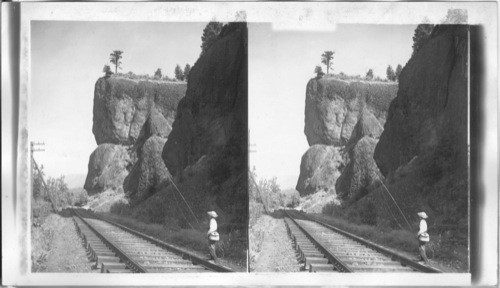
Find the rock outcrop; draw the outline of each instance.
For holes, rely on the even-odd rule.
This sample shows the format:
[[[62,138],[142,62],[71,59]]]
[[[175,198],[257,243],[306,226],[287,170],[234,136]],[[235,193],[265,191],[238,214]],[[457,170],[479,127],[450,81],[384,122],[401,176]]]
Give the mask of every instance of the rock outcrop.
[[[132,203],[137,203],[147,198],[159,190],[160,186],[167,184],[170,174],[163,161],[161,155],[166,139],[155,135],[147,140],[141,148],[138,154],[138,160],[125,180],[123,184],[127,193],[130,194],[130,198],[133,200]]]
[[[93,116],[93,131],[98,147],[91,155],[89,161],[89,169],[85,186],[90,195],[106,192],[108,196],[95,196],[93,202],[96,206],[110,208],[112,203],[101,205],[105,198],[114,201],[123,200],[126,194],[130,198],[140,201],[150,196],[158,186],[164,183],[166,177],[169,173],[161,159],[161,152],[168,136],[172,129],[172,124],[175,118],[178,103],[185,93],[186,89],[186,83],[149,80],[136,80],[116,76],[99,78],[95,85]]]
[[[358,122],[354,128],[350,138],[345,148],[348,158],[347,165],[338,179],[335,185],[336,190],[340,198],[347,203],[351,203],[365,196],[379,182],[382,177],[373,158],[374,149],[383,130],[381,124],[370,112],[366,110],[362,112]]]
[[[467,129],[468,113],[467,79],[468,45],[467,26],[450,26],[443,25],[435,27],[428,41],[410,60],[404,68],[400,76],[400,88],[397,96],[391,104],[384,130],[376,147],[374,157],[381,172],[388,178],[389,188],[395,195],[396,200],[406,207],[405,212],[412,215],[419,210],[426,210],[430,217],[448,224],[467,223],[468,173],[468,133]]]
[[[349,139],[362,111],[367,110],[383,125],[385,122],[387,111],[390,103],[396,95],[398,88],[397,83],[347,81],[334,78],[323,78],[321,79],[311,79],[307,85],[305,115],[305,123],[304,132],[307,138],[309,145],[319,144],[341,146],[346,144]]]
[[[350,204],[368,194],[369,190],[373,189],[376,184],[380,181],[380,174],[373,158],[373,153],[378,140],[369,136],[364,136],[348,151],[350,160],[335,184],[336,191],[340,198]]]
[[[302,156],[301,163],[301,171],[297,185],[296,190],[303,196],[315,193],[323,190],[330,193],[335,192],[330,190],[334,187],[338,177],[340,176],[341,166],[345,165],[340,152],[340,148],[327,145],[317,144],[310,147],[306,153]]]
[[[379,172],[372,158],[374,148],[383,130],[382,126],[385,123],[390,102],[395,98],[398,88],[397,83],[354,81],[346,81],[331,77],[326,77],[321,79],[311,79],[307,85],[304,132],[311,147],[302,157],[300,174],[296,188],[302,196],[320,192],[326,192],[337,197],[334,203],[339,204],[348,201],[352,201],[366,194],[366,189],[374,183],[373,177]],[[317,211],[322,209],[317,203],[313,203]],[[371,168],[375,168],[373,175]]]
[[[110,143],[124,145],[133,145],[144,133],[145,124],[149,120],[151,124],[150,126],[160,130],[164,136],[168,135],[171,126],[175,118],[177,105],[180,99],[184,96],[186,89],[186,83],[180,82],[148,81],[141,81],[117,77],[102,77],[95,84],[93,116],[93,131],[97,144]],[[143,135],[146,139],[148,135]]]
[[[423,157],[427,155],[436,155],[435,162],[446,162],[438,165],[447,165],[453,168],[459,164],[463,164],[467,156],[467,43],[467,32],[465,28],[450,26],[438,26],[429,40],[407,64],[400,75],[400,89],[389,110],[388,120],[375,152],[375,158],[379,167],[383,174],[387,175],[407,163],[416,156]]]
[[[179,103],[176,117],[170,134],[163,150],[162,156],[169,171],[180,184],[190,182],[190,185],[199,181],[199,185],[183,191],[192,202],[195,211],[201,215],[208,209],[218,209],[224,215],[226,220],[235,223],[246,223],[247,213],[248,201],[247,168],[247,133],[248,129],[247,84],[247,32],[246,23],[230,23],[225,25],[216,41],[198,60],[189,73],[188,85],[186,95]]]
[[[91,195],[99,193],[109,189],[117,189],[121,187],[125,178],[128,174],[128,168],[133,165],[129,152],[125,146],[106,143],[98,146],[94,152],[90,156],[88,167],[88,173],[85,181],[84,188]]]

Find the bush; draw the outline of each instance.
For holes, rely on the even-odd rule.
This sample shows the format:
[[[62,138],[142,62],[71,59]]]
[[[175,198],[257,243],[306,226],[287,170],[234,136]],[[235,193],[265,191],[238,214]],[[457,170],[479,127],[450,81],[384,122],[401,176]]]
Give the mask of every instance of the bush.
[[[43,225],[37,226],[31,226],[31,241],[32,245],[31,250],[31,259],[32,263],[31,272],[43,272],[46,268],[45,264],[46,264],[48,254],[49,254],[52,247],[52,243],[54,236],[54,231],[42,224]]]
[[[160,80],[170,82],[178,82],[176,81],[178,80],[169,78],[167,75],[159,77],[161,76],[158,74],[154,76],[150,76],[149,74],[140,74],[138,75],[130,71],[128,73],[124,74],[125,73],[120,73],[114,74],[113,78],[114,77],[119,77],[134,80],[140,80],[144,81],[153,80]]]
[[[336,79],[351,81],[355,80],[360,81],[364,79],[359,75],[348,75],[342,72],[338,73],[340,74],[331,74],[331,77],[338,78]]]
[[[130,207],[129,204],[120,201],[113,204],[112,205],[110,208],[110,213],[116,214],[119,215],[130,215],[131,213]]]
[[[320,66],[316,66],[314,72],[317,76],[315,77],[318,78],[318,79],[325,75],[326,74],[322,71],[322,67]]]
[[[249,227],[251,227],[256,223],[260,216],[264,214],[265,210],[263,204],[251,200],[249,204]]]

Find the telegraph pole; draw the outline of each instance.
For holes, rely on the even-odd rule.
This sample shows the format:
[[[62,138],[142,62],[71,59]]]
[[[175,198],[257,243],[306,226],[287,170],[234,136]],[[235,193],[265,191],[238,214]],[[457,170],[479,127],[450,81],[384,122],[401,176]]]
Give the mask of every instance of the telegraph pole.
[[[31,193],[33,198],[34,178],[35,174],[34,173],[35,167],[34,152],[38,152],[45,151],[44,149],[38,148],[45,145],[45,143],[41,142],[32,142],[34,141],[30,142],[31,162]]]

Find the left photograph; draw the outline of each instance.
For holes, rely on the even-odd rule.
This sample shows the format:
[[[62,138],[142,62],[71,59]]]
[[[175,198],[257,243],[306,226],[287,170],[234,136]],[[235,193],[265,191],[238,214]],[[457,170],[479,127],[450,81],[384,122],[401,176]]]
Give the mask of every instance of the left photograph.
[[[247,24],[243,22],[218,22],[214,19],[208,23],[141,22],[31,21],[31,41],[28,131],[31,147],[31,272],[70,273],[163,273],[246,272],[248,243],[248,95]]]

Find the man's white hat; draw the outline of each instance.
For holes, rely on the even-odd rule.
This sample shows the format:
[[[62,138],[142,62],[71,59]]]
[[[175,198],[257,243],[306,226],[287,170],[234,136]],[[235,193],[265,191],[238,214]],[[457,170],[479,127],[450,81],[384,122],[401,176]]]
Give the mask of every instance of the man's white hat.
[[[216,212],[214,211],[208,211],[207,214],[212,217],[215,218],[219,217],[218,216]]]
[[[418,212],[417,215],[422,218],[425,219],[429,218],[428,217],[426,213],[424,212]]]

